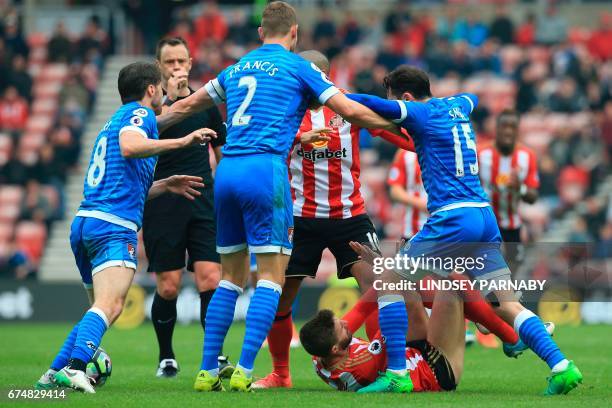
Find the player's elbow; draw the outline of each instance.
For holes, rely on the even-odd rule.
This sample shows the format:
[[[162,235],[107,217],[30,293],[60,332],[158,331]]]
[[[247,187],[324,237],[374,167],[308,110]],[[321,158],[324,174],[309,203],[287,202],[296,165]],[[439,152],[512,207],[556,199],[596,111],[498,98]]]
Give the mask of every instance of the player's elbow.
[[[404,189],[397,185],[392,185],[390,189],[390,198],[394,201],[400,201],[400,199],[405,191]]]
[[[120,141],[120,149],[121,155],[125,158],[137,158],[138,156],[138,152],[134,145],[133,145],[129,143],[121,143]]]

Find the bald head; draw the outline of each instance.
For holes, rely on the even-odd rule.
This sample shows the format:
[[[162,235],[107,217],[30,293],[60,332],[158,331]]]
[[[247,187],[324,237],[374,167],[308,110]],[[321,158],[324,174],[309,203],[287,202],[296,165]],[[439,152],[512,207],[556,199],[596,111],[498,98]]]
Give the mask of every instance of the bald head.
[[[327,75],[329,75],[330,65],[329,61],[325,55],[320,52],[316,50],[308,50],[298,53],[301,57],[313,63],[322,71]]]

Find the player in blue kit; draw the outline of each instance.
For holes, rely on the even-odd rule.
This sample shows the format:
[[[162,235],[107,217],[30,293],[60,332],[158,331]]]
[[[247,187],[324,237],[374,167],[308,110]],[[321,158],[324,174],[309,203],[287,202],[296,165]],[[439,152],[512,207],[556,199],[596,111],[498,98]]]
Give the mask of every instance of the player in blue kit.
[[[475,137],[469,118],[479,99],[473,94],[461,94],[446,98],[435,98],[431,96],[429,79],[425,71],[402,65],[385,78],[388,100],[366,95],[348,95],[352,98],[405,128],[414,140],[425,189],[428,195],[428,210],[431,215],[419,233],[400,250],[400,255],[411,257],[468,257],[484,259],[484,266],[466,271],[473,279],[498,280],[510,280],[510,272],[500,252],[501,237],[494,215],[480,182]],[[515,329],[521,340],[517,344],[503,346],[507,355],[515,357],[529,347],[552,369],[545,395],[567,393],[582,381],[582,375],[574,363],[566,359],[538,317],[519,303],[513,293],[494,291],[491,297],[497,314]],[[389,363],[387,371],[373,383],[358,392],[411,392],[410,377],[406,375],[405,343],[408,321],[403,297],[396,292],[380,291],[379,296],[379,316],[382,333],[386,340]],[[414,271],[398,269],[384,273],[383,279],[392,280],[397,279],[397,274],[409,279],[415,279]],[[361,253],[369,251],[362,244],[352,243],[353,247]],[[450,271],[430,270],[445,277]]]
[[[134,63],[123,68],[119,73],[118,86],[123,104],[99,132],[92,153],[84,184],[84,198],[71,226],[70,243],[84,284],[92,306],[69,334],[50,368],[36,384],[37,389],[60,385],[89,393],[95,392],[85,372],[86,366],[99,345],[105,332],[121,313],[125,298],[136,269],[137,232],[141,225],[145,200],[167,192],[181,194],[190,199],[200,194],[195,188],[203,187],[202,178],[189,176],[174,176],[152,183],[157,154],[209,141],[215,134],[211,129],[199,129],[180,139],[159,140],[155,115],[161,113],[162,101],[161,74],[157,66],[149,63]]]
[[[158,118],[158,125],[161,129],[196,111],[204,109],[214,103],[227,105],[227,139],[216,175],[214,196],[217,225],[217,250],[221,255],[223,277],[210,303],[206,319],[206,329],[201,368],[194,386],[197,391],[219,391],[223,389],[218,373],[217,357],[232,321],[236,300],[249,277],[248,252],[256,254],[259,279],[247,313],[245,337],[239,363],[230,381],[230,390],[250,391],[254,360],[273,322],[284,281],[284,274],[292,247],[291,240],[293,225],[292,207],[286,158],[306,109],[313,98],[329,107],[345,119],[366,128],[396,129],[395,125],[345,97],[315,65],[292,52],[297,42],[298,29],[295,10],[285,2],[275,1],[265,7],[259,32],[264,45],[249,53],[191,96],[173,104],[169,112]]]

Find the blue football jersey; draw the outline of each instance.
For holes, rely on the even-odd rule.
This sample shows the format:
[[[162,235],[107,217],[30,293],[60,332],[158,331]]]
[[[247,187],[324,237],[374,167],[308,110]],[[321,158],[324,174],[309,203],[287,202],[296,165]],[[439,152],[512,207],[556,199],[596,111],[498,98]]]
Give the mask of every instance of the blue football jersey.
[[[153,176],[157,158],[153,157],[145,158],[126,158],[121,155],[119,143],[119,135],[124,131],[129,130],[134,131],[147,138],[158,139],[158,133],[155,113],[150,108],[144,107],[136,102],[131,102],[118,109],[108,122],[104,126],[97,136],[84,182],[84,199],[81,204],[77,215],[94,217],[125,225],[121,220],[126,220],[134,224],[139,229],[141,225],[144,204],[153,180]]]
[[[217,104],[226,103],[227,109],[227,139],[222,151],[224,155],[240,155],[256,153],[269,153],[286,156],[288,153],[310,100],[315,97],[323,104],[339,91],[315,65],[277,44],[267,44],[247,54],[235,64],[226,68],[214,79],[205,85],[207,91]]]
[[[428,195],[428,209],[430,213],[453,204],[462,203],[488,203],[488,198],[482,187],[479,174],[475,134],[468,118],[479,100],[475,95],[465,93],[446,98],[432,98],[426,102],[391,101],[368,95],[347,95],[348,97],[365,105],[381,115],[399,124],[408,131],[414,141],[422,176],[424,187]]]

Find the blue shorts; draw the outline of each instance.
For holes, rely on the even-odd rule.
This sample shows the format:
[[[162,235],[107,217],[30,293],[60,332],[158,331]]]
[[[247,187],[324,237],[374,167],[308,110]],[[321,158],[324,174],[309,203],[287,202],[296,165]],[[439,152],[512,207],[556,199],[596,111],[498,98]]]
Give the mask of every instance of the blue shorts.
[[[137,233],[130,229],[95,218],[78,216],[72,221],[70,239],[71,247],[84,284],[86,288],[91,288],[93,283],[92,276],[103,269],[113,266],[123,266],[136,269],[137,263]]]
[[[415,259],[420,257],[421,270],[430,271],[445,276],[454,271],[466,274],[474,279],[497,279],[510,276],[510,272],[501,251],[501,237],[495,216],[490,206],[484,207],[463,207],[437,212],[431,215],[420,231],[400,250],[400,255],[405,255]]]
[[[214,194],[217,225],[217,253],[222,254],[233,253],[248,248],[250,253],[277,253],[290,254],[292,247],[293,218],[292,213],[292,202],[286,160],[279,155],[259,154],[236,156],[226,156],[221,161],[216,172]]]

